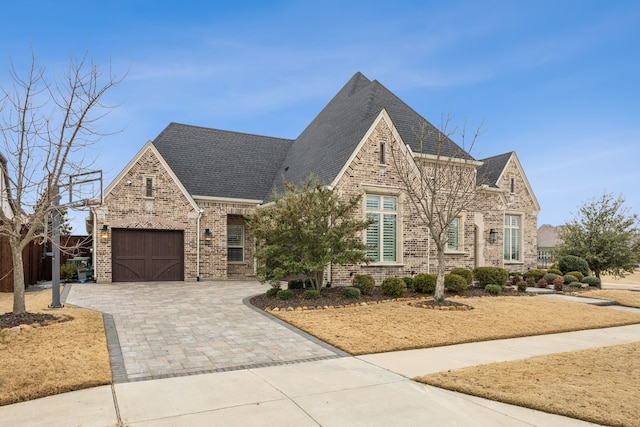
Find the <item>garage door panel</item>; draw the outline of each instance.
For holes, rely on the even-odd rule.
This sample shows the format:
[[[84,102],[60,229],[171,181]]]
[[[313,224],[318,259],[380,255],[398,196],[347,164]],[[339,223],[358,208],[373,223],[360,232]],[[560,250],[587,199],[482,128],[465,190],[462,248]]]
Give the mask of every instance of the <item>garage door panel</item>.
[[[182,231],[147,230],[113,229],[112,235],[113,239],[112,258],[112,281],[180,281],[184,279],[184,239]]]

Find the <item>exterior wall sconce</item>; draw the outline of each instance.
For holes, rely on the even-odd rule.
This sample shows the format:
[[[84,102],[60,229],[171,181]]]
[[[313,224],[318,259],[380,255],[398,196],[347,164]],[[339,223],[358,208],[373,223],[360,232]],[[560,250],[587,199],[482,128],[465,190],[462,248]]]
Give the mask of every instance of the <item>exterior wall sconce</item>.
[[[490,229],[489,234],[489,243],[491,244],[495,244],[497,241],[497,231],[494,229]]]
[[[105,224],[102,227],[100,234],[101,240],[105,241],[108,240],[109,236],[109,226]]]
[[[208,228],[206,228],[204,234],[205,238],[205,242],[209,243],[211,241],[212,237],[212,233],[210,229]]]

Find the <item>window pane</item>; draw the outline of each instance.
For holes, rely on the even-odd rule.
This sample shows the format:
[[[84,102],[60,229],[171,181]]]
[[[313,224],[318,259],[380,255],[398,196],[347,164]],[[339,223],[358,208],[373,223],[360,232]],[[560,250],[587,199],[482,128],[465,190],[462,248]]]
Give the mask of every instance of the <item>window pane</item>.
[[[449,224],[448,235],[448,246],[447,244],[449,250],[458,250],[459,244],[458,245],[459,231],[459,221],[457,217]]]
[[[391,262],[396,261],[396,215],[389,215],[385,214],[383,220],[384,235],[383,240],[383,261],[387,262]]]
[[[368,226],[366,234],[366,254],[369,259],[375,262],[380,260],[379,256],[380,228],[380,219],[379,215],[375,214],[367,214],[367,218],[374,221],[373,223]]]
[[[232,225],[227,227],[227,247],[243,247],[243,226],[237,225]]]
[[[227,258],[229,262],[239,262],[243,261],[243,248],[228,248],[228,256]]]
[[[380,208],[380,196],[375,196],[367,195],[366,204],[366,209],[369,210],[379,210]]]
[[[384,207],[383,205],[383,210],[388,211],[395,211],[396,209],[396,197],[384,197],[383,199]]]

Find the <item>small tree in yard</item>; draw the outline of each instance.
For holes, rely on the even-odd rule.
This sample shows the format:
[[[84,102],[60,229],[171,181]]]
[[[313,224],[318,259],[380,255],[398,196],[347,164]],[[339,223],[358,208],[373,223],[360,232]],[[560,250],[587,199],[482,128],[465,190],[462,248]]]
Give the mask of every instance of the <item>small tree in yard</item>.
[[[578,214],[566,224],[559,228],[558,238],[563,242],[556,247],[557,256],[572,255],[586,259],[589,267],[598,279],[602,273],[607,273],[617,276],[624,276],[625,272],[633,273],[633,265],[640,260],[640,222],[637,214],[630,213],[629,208],[623,206],[624,200],[622,196],[615,197],[612,193],[604,193],[601,197],[582,204],[579,208]]]
[[[449,231],[453,222],[464,211],[473,207],[484,193],[477,188],[477,169],[480,163],[476,161],[466,152],[451,141],[451,137],[458,135],[464,147],[467,136],[466,129],[451,125],[451,116],[443,117],[441,131],[426,122],[420,123],[419,136],[420,148],[416,151],[407,150],[404,146],[391,150],[393,163],[396,170],[400,177],[402,190],[406,193],[419,221],[427,228],[437,250],[437,277],[434,297],[437,301],[445,298],[445,278],[446,270],[445,253],[449,240]],[[480,133],[479,127],[471,138],[469,150],[473,148]]]
[[[14,214],[9,216],[0,208],[0,235],[8,239],[12,254],[14,291],[13,314],[25,313],[24,293],[25,289],[22,252],[29,242],[51,239],[47,231],[47,215],[53,208],[55,199],[59,197],[59,188],[68,182],[70,176],[88,171],[82,150],[94,143],[103,135],[98,131],[97,123],[108,111],[108,107],[102,104],[102,99],[107,91],[119,83],[111,74],[102,77],[96,65],[84,57],[79,60],[72,59],[63,77],[58,79],[47,74],[45,69],[37,66],[34,56],[25,77],[20,76],[15,67],[11,67],[12,87],[0,87],[0,149],[7,158],[7,168],[1,171],[8,179],[8,189]]]
[[[360,205],[361,195],[353,196],[341,196],[334,190],[321,185],[317,179],[310,177],[300,188],[288,182],[284,184],[284,194],[274,194],[272,204],[260,209],[249,217],[248,226],[249,233],[256,238],[256,249],[255,256],[259,266],[258,273],[263,281],[281,280],[290,275],[302,274],[311,280],[313,289],[320,290],[322,286],[324,269],[331,263],[340,265],[367,262],[365,248],[359,233],[368,226],[369,222],[356,219],[357,209]]]

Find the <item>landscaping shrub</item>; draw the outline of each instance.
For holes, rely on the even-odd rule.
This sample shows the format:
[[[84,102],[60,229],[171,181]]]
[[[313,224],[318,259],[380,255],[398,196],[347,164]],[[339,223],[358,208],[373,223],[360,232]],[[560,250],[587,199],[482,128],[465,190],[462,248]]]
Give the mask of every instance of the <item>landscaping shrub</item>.
[[[549,284],[553,283],[553,281],[557,278],[562,277],[562,275],[552,273],[548,273],[543,276],[543,277],[547,282]]]
[[[347,298],[358,299],[360,298],[361,294],[361,293],[360,289],[353,287],[346,287],[341,290],[341,295]]]
[[[501,287],[505,285],[508,279],[508,273],[505,269],[497,267],[492,267],[486,266],[484,267],[476,267],[473,271],[473,275],[475,279],[479,282],[480,287],[483,287],[489,284],[495,284]]]
[[[583,287],[582,286],[582,283],[581,283],[577,281],[575,282],[573,282],[569,284],[570,287],[579,288]]]
[[[266,295],[270,297],[275,297],[277,294],[281,289],[278,287],[272,287],[266,291]]]
[[[582,283],[585,283],[591,286],[599,288],[601,287],[601,280],[598,278],[594,276],[587,276],[582,279]]]
[[[289,290],[279,290],[276,295],[278,299],[283,300],[288,300],[293,298],[295,296],[294,295],[293,291]]]
[[[547,274],[547,270],[541,269],[532,269],[525,272],[524,277],[527,279],[531,277],[534,279],[534,283],[537,282]]]
[[[484,289],[485,291],[486,292],[493,295],[497,295],[502,291],[502,287],[500,285],[494,284],[487,284]]]
[[[561,291],[563,290],[564,278],[561,276],[559,276],[552,280],[553,286],[555,291]]]
[[[570,275],[571,275],[577,278],[578,281],[583,281],[581,280],[585,277],[581,272],[577,271],[571,271],[565,274]]]
[[[381,285],[381,291],[383,295],[385,295],[396,298],[401,297],[406,293],[407,289],[406,283],[402,279],[395,277],[389,277],[384,280]]]
[[[321,298],[320,297],[320,291],[316,290],[314,290],[308,289],[310,290],[305,290],[302,295],[302,298],[306,300],[315,299]]]
[[[541,278],[536,284],[536,287],[541,288],[546,288],[548,287],[548,283],[545,278]]]
[[[77,269],[77,265],[75,264],[69,264],[65,263],[60,266],[60,279],[64,281],[70,281],[77,280],[78,278]]]
[[[437,275],[433,274],[419,273],[413,277],[413,287],[415,291],[425,293],[434,293],[435,291]]]
[[[413,279],[414,278],[406,276],[408,277],[403,277],[402,279],[405,283],[407,286],[407,290],[410,291],[414,291],[413,284]]]
[[[293,280],[289,280],[288,283],[287,288],[290,290],[299,289],[303,289],[304,285],[304,280],[302,279],[291,279]]]
[[[521,292],[525,292],[527,287],[527,283],[523,278],[523,277],[519,275],[516,275],[512,277],[512,285],[516,286],[518,291]]]
[[[473,275],[472,271],[467,269],[461,268],[455,268],[451,270],[450,274],[455,274],[463,277],[466,281],[468,286],[471,286],[473,281]]]
[[[445,289],[449,291],[455,292],[459,295],[466,295],[468,284],[466,278],[457,274],[452,273],[445,275]]]
[[[571,255],[566,255],[561,258],[558,262],[558,268],[565,274],[572,271],[577,271],[581,272],[584,276],[588,276],[590,272],[587,261],[583,258]]]
[[[547,273],[556,274],[560,276],[564,275],[563,274],[559,269],[555,268],[549,268],[547,271]]]
[[[370,294],[375,288],[375,282],[374,278],[370,275],[364,274],[356,274],[353,278],[352,282],[352,286],[360,290],[361,294]]]
[[[579,282],[579,280],[576,276],[569,274],[567,274],[563,276],[564,282],[565,284],[569,285],[574,282]]]

